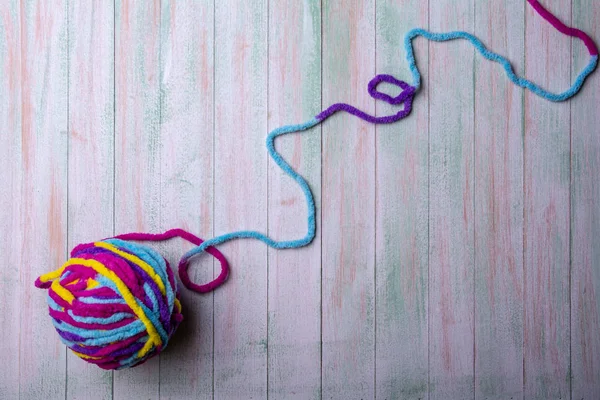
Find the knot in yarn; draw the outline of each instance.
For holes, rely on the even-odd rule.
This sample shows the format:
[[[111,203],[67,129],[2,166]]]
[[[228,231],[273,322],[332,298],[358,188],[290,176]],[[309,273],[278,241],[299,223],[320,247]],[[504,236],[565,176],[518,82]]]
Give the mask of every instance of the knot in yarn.
[[[59,269],[39,277],[36,282],[37,287],[49,289],[47,300],[52,321],[63,343],[81,358],[104,369],[119,369],[136,366],[165,349],[171,337],[183,318],[176,281],[168,263],[160,254],[148,247],[115,238],[77,246],[72,250],[70,259]]]

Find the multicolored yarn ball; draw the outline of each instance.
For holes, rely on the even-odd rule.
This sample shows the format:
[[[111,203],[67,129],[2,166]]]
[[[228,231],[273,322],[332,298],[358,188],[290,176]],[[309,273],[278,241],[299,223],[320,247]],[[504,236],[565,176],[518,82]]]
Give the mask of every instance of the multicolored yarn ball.
[[[121,369],[139,365],[164,350],[183,318],[177,283],[169,264],[159,253],[149,247],[134,243],[128,240],[144,240],[157,241],[179,236],[197,245],[201,244],[202,240],[184,231],[176,229],[159,235],[133,233],[77,246],[71,251],[71,258],[58,269],[39,277],[35,283],[38,288],[48,288],[47,302],[52,321],[64,344],[79,357],[104,369]],[[203,286],[198,285],[192,289],[201,292],[210,291],[228,277],[228,263],[217,249],[211,248],[210,253],[222,263],[221,275],[215,281]],[[186,265],[180,265],[186,272],[183,277],[189,282]]]

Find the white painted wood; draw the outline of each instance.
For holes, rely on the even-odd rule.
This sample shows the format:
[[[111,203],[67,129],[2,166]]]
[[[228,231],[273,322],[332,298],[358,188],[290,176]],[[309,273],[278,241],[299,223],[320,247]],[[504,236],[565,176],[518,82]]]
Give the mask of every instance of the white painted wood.
[[[309,247],[297,250],[278,251],[269,249],[268,262],[268,397],[272,399],[319,399],[321,395],[321,260],[320,221],[317,221],[318,235]],[[311,119],[321,109],[321,1],[271,0],[269,4],[269,131],[283,125],[299,123]],[[307,229],[306,202],[303,194],[296,183],[284,174],[279,167],[269,160],[268,181],[268,210],[269,234],[279,240],[303,238]],[[307,179],[319,205],[321,180],[321,127],[302,133],[277,139],[276,147],[291,164],[298,171]]]
[[[375,126],[360,121],[355,117],[341,113],[332,117],[323,124],[322,165],[322,303],[323,314],[322,333],[322,398],[372,398],[375,394],[374,380],[375,356],[375,281],[374,277],[375,245]],[[323,3],[323,107],[338,102],[350,103],[373,115],[375,109],[373,100],[365,94],[365,88],[375,71],[375,1],[336,0]]]
[[[20,196],[23,186],[22,159],[23,155],[22,146],[21,58],[21,11],[17,2],[11,2],[0,18],[0,74],[3,78],[0,82],[0,138],[3,144],[0,148],[0,159],[5,161],[0,173],[0,236],[5,239],[0,242],[0,253],[4,255],[4,262],[0,270],[0,324],[3,328],[3,339],[0,343],[0,352],[3,356],[4,363],[0,367],[0,392],[8,398],[19,398],[20,317],[22,317],[21,288],[20,274],[23,256],[22,252],[23,236],[21,226],[23,207]]]
[[[243,241],[220,246],[232,265],[231,279],[213,295],[200,296],[182,289],[185,321],[162,356],[130,371],[104,372],[66,353],[48,317],[44,292],[33,287],[36,276],[62,265],[72,245],[117,233],[135,231],[156,232],[179,226],[206,237],[242,229],[256,229],[280,239],[300,237],[305,231],[304,203],[296,186],[268,161],[264,140],[269,130],[284,124],[303,122],[333,102],[347,102],[379,116],[397,110],[370,100],[364,88],[376,71],[409,80],[401,40],[408,29],[428,26],[435,32],[462,28],[479,36],[492,50],[508,56],[518,72],[552,90],[565,89],[589,59],[580,43],[560,35],[521,0],[356,1],[352,0],[285,2],[258,0],[51,1],[7,0],[0,7],[0,156],[4,163],[0,178],[0,251],[4,256],[0,276],[0,323],[3,327],[0,397],[9,399],[310,398],[553,398],[592,399],[600,396],[598,342],[599,301],[597,238],[598,96],[598,72],[588,79],[582,93],[569,103],[552,104],[510,84],[499,66],[482,59],[467,42],[434,43],[416,39],[417,62],[423,73],[423,88],[416,98],[411,117],[395,125],[376,128],[345,114],[336,115],[321,128],[277,140],[285,157],[307,177],[317,196],[317,240],[304,250],[274,251],[257,242]],[[594,0],[540,0],[553,14],[598,39],[599,6]],[[193,264],[193,280],[206,282],[217,272],[211,257],[199,257]],[[174,264],[189,246],[175,240],[155,246]]]
[[[69,24],[69,123],[68,230],[68,250],[80,243],[87,243],[113,235],[114,214],[113,205],[114,183],[114,3],[98,1],[85,5],[77,1],[70,1],[68,6]],[[67,399],[108,399],[112,397],[113,374],[85,361],[68,351],[67,362]]]
[[[477,53],[475,60],[474,88],[475,92],[475,132],[474,136],[475,156],[474,181],[475,203],[474,207],[475,221],[475,306],[475,398],[488,399],[519,399],[523,397],[523,157],[524,90],[514,86],[498,64],[490,62]],[[508,58],[519,75],[524,75],[524,9],[522,0],[505,0],[501,1],[475,3],[475,33],[490,49]]]
[[[551,103],[526,91],[525,97],[524,186],[524,328],[524,398],[531,399],[568,398],[570,394],[569,366],[570,362],[569,293],[570,223],[569,187],[570,183],[570,138],[569,103]],[[526,54],[525,71],[529,78],[552,90],[562,90],[570,85],[571,56],[571,40],[556,31],[529,7],[526,11]],[[544,1],[545,6],[559,18],[569,23],[571,0]]]
[[[600,78],[596,72],[587,82],[581,93],[571,101],[571,188],[570,192],[571,210],[571,261],[570,274],[571,286],[570,293],[571,315],[570,320],[571,342],[571,399],[587,399],[600,398],[600,317],[600,242],[600,195],[597,179],[600,161]],[[572,1],[572,25],[582,29],[598,42],[600,38],[600,30],[596,21],[600,20],[600,3],[594,0]],[[571,77],[575,76],[589,63],[589,54],[580,41],[573,41],[573,58],[571,66]]]
[[[429,331],[430,399],[472,398],[474,389],[474,254],[475,250],[474,235],[474,102],[473,83],[474,51],[472,45],[465,41],[446,43],[429,43],[430,125],[429,147],[430,151],[429,272]],[[430,10],[430,29],[436,32],[459,30],[473,31],[474,19],[474,0],[449,1],[445,0],[434,3]]]
[[[213,215],[213,77],[213,24],[214,10],[212,1],[163,1],[161,9],[161,46],[160,77],[161,97],[161,217],[160,222],[161,232],[176,227],[184,228],[204,238],[212,237]],[[180,286],[184,320],[171,340],[168,347],[160,356],[160,399],[212,399],[213,375],[213,294],[201,295]],[[194,282],[207,282],[212,279],[213,271],[212,257],[198,257],[192,264],[190,276]],[[183,253],[192,247],[180,239],[173,239],[168,244],[159,246],[175,270]]]
[[[47,314],[46,293],[34,287],[34,281],[39,275],[57,268],[64,262],[67,254],[67,130],[67,1],[58,1],[53,4],[23,0],[19,5],[20,32],[21,126],[17,134],[20,141],[20,162],[17,167],[21,184],[20,190],[15,196],[15,201],[20,203],[20,212],[16,216],[19,228],[18,239],[14,245],[20,252],[19,264],[20,302],[19,398],[65,399],[66,349],[59,339]]]
[[[267,156],[264,145],[267,129],[267,0],[235,0],[215,3],[215,151],[214,218],[214,234],[220,234],[245,229],[257,230],[263,232],[267,231]],[[230,263],[232,270],[227,284],[215,293],[214,314],[214,399],[265,398],[267,389],[267,249],[263,243],[246,240],[228,243],[220,247]]]
[[[429,364],[428,352],[429,288],[428,275],[429,147],[429,87],[427,70],[428,58],[428,42],[422,39],[415,39],[414,44],[420,68],[424,70],[423,85],[414,102],[411,116],[397,124],[377,126],[376,131],[376,307],[376,397],[382,399],[413,398],[427,398],[429,391],[428,380]],[[403,33],[417,26],[428,27],[428,2],[413,1],[377,0],[377,72],[391,74],[407,82],[412,83],[403,48]],[[398,107],[379,102],[375,104],[378,115],[389,115],[398,112]],[[387,91],[394,94],[398,93],[398,89],[387,86]],[[386,90],[386,86],[381,85],[379,90]]]

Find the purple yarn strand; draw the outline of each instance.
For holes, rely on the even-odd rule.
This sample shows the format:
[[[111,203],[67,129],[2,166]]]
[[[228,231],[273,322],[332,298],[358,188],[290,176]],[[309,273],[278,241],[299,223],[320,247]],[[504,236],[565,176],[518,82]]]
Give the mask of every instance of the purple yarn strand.
[[[395,114],[381,117],[373,116],[351,105],[344,103],[335,103],[320,113],[316,117],[318,120],[323,121],[338,111],[344,111],[365,121],[375,124],[389,124],[405,118],[412,112],[412,103],[416,90],[414,87],[390,75],[381,74],[376,76],[368,83],[368,91],[371,97],[377,100],[381,100],[393,105],[397,105],[404,104],[404,108]],[[377,86],[382,82],[386,82],[399,87],[403,90],[396,96],[391,96],[377,90]]]

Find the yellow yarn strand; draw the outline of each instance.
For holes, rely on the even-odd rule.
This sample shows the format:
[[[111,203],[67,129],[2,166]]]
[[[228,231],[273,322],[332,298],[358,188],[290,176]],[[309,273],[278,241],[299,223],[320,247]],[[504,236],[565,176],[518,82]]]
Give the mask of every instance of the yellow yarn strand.
[[[98,357],[86,355],[78,352],[74,350],[71,350],[74,354],[83,359],[96,360],[100,359],[103,357]]]
[[[60,297],[68,303],[71,304],[75,298],[73,294],[67,289],[63,286],[61,285],[59,280],[54,280],[52,283],[51,287],[54,292]]]
[[[47,273],[40,276],[39,279],[43,283],[51,281],[56,279],[62,275],[66,266],[64,263],[63,266],[62,266],[56,270]]]
[[[99,282],[96,281],[92,279],[88,279],[87,282],[87,289],[92,289],[99,286]]]

